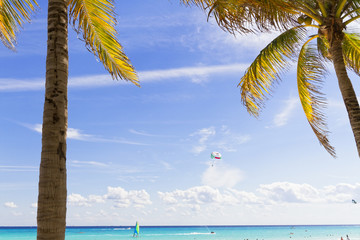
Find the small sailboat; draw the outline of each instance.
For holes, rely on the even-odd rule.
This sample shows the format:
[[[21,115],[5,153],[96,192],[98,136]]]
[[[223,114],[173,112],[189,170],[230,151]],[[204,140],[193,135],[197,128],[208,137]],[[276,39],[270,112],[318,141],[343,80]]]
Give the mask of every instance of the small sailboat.
[[[138,237],[140,234],[139,225],[137,221],[135,227],[133,237]]]

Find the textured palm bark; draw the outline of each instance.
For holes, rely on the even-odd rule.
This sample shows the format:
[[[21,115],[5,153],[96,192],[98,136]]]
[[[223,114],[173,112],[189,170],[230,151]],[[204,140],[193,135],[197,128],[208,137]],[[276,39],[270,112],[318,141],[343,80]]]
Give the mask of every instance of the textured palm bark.
[[[67,121],[67,92],[68,70],[68,29],[67,0],[49,0],[48,9],[48,33],[47,48],[46,71],[45,99],[44,106],[42,136],[42,146],[40,170],[37,221],[37,240],[65,240],[66,214],[66,199],[67,195],[66,180],[66,143]]]
[[[350,80],[347,73],[343,57],[342,49],[341,40],[337,38],[334,38],[331,49],[331,53],[333,61],[334,66],[338,80],[339,87],[347,110],[350,122],[351,127],[354,135],[357,148],[360,157],[360,109],[354,89]]]

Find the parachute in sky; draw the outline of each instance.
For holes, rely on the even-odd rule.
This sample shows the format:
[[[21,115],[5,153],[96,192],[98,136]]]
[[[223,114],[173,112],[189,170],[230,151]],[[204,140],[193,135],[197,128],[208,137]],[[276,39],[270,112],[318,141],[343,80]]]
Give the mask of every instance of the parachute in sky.
[[[218,160],[222,158],[221,154],[218,152],[212,152],[211,155],[211,159],[213,159],[212,166],[214,166],[215,160]]]
[[[222,156],[221,155],[219,152],[212,152],[211,154],[211,158],[214,159],[221,159]]]
[[[357,204],[357,202],[353,199],[352,198],[352,203]]]

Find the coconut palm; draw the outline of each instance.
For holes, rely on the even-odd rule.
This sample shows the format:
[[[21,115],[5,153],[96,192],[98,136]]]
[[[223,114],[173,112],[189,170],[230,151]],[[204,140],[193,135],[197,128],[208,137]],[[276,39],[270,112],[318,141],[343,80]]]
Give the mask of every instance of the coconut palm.
[[[227,0],[183,0],[184,3],[201,7],[209,12],[209,17],[214,16],[220,27],[232,33],[264,32],[274,30],[283,32],[264,48],[246,71],[239,84],[242,102],[251,115],[258,116],[274,85],[279,82],[281,73],[287,70],[291,62],[297,61],[297,83],[300,100],[307,119],[321,145],[335,158],[335,148],[329,143],[327,125],[322,110],[326,103],[321,87],[325,79],[326,68],[331,62],[334,67],[339,86],[348,115],[359,155],[360,155],[360,110],[356,95],[346,70],[351,70],[360,76],[360,34],[352,31],[349,25],[360,18],[360,0],[354,0]]]
[[[129,60],[124,53],[122,48],[116,37],[113,0],[48,0],[48,29],[45,96],[42,132],[42,146],[40,170],[37,221],[37,240],[63,240],[65,236],[66,216],[66,199],[67,195],[66,182],[66,152],[67,114],[68,52],[68,16],[75,30],[82,35],[88,49],[94,53],[114,79],[124,79],[138,85],[137,76]]]
[[[0,39],[6,47],[14,50],[16,42],[16,34],[19,30],[19,27],[23,26],[24,22],[30,22],[30,14],[34,12],[37,5],[36,0],[0,0]]]

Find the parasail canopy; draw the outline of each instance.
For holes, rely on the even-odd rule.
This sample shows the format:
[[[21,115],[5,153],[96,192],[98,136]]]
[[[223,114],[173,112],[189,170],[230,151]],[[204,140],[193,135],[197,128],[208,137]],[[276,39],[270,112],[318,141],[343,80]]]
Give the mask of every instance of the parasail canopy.
[[[222,156],[221,155],[219,152],[212,152],[211,154],[211,158],[214,159],[221,159]]]

